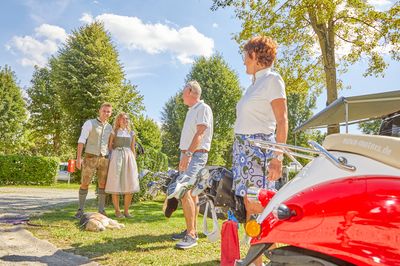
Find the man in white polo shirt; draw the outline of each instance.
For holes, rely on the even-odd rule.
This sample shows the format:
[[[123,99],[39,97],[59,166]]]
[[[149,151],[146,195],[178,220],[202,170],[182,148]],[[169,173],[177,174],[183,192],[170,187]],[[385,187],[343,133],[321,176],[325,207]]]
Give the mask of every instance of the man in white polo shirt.
[[[197,81],[190,81],[185,86],[182,97],[185,105],[189,107],[184,123],[181,135],[180,143],[179,147],[181,151],[179,167],[181,174],[178,179],[174,190],[169,192],[168,198],[174,198],[181,199],[186,225],[186,229],[181,233],[174,235],[172,239],[181,240],[175,247],[182,249],[187,249],[197,245],[197,217],[199,210],[197,204],[198,200],[198,196],[192,196],[191,191],[187,189],[195,183],[197,173],[206,165],[211,144],[213,131],[213,116],[211,108],[201,100],[201,88]]]

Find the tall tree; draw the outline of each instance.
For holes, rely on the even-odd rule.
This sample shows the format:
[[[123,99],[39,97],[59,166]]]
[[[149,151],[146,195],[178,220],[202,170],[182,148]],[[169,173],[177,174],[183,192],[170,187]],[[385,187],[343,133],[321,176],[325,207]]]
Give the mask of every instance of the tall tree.
[[[50,69],[36,67],[31,81],[32,86],[27,91],[29,97],[28,102],[28,108],[30,115],[28,126],[30,130],[30,137],[35,143],[36,153],[47,156],[61,156],[65,150],[64,117],[65,115],[62,109],[61,104],[60,96],[58,91],[55,87],[51,80],[51,74]]]
[[[181,132],[183,126],[185,114],[187,110],[182,101],[182,92],[178,92],[175,96],[172,97],[168,100],[163,108],[162,115],[162,152],[168,156],[168,162],[171,167],[177,167],[179,162],[179,144]]]
[[[1,134],[0,149],[0,154],[10,154],[18,151],[21,139],[24,133],[24,126],[27,117],[26,110],[25,101],[23,100],[21,88],[16,84],[16,76],[9,66],[0,67],[0,129]]]
[[[201,57],[196,60],[186,78],[185,82],[192,80],[197,80],[202,88],[202,99],[210,106],[213,111],[214,119],[214,130],[213,139],[209,156],[209,164],[216,165],[226,165],[231,160],[231,149],[233,141],[233,124],[235,120],[235,113],[236,104],[241,96],[241,91],[237,75],[234,71],[232,71],[223,59],[221,55],[217,54],[209,58]],[[178,164],[178,150],[180,135],[187,109],[183,104],[181,93],[180,91],[176,96],[171,98],[165,105],[162,115],[163,128],[163,150],[169,157],[170,162],[174,164]]]
[[[140,115],[142,116],[139,116],[135,119],[134,126],[137,132],[138,139],[140,140],[140,143],[146,147],[150,147],[158,151],[161,151],[162,144],[161,135],[161,130],[157,124],[153,119]]]
[[[292,70],[294,75],[301,78],[318,82],[314,73],[324,73],[325,85],[327,93],[327,105],[336,100],[341,84],[337,77],[338,70],[343,72],[347,70],[348,65],[356,62],[361,58],[367,58],[370,63],[364,75],[382,74],[387,66],[381,51],[388,48],[393,59],[400,60],[400,4],[397,0],[391,8],[386,11],[377,10],[365,0],[296,0],[272,1],[252,0],[248,1],[236,0],[213,0],[212,10],[216,10],[219,7],[234,6],[237,17],[242,21],[242,30],[235,38],[240,44],[255,34],[265,34],[273,37],[284,47],[281,54],[280,67]],[[339,132],[339,127],[335,125],[328,128],[328,134]]]
[[[124,81],[124,74],[120,63],[118,60],[118,54],[111,41],[111,37],[105,30],[103,24],[95,21],[94,23],[84,26],[73,32],[67,40],[66,44],[60,49],[58,55],[51,60],[52,80],[59,91],[63,108],[66,113],[66,117],[64,127],[67,131],[68,140],[71,145],[75,145],[80,133],[81,127],[85,120],[91,118],[96,117],[100,105],[104,102],[111,102],[114,107],[114,115],[120,111],[132,112],[134,113],[143,110],[142,98],[136,90],[136,87]]]

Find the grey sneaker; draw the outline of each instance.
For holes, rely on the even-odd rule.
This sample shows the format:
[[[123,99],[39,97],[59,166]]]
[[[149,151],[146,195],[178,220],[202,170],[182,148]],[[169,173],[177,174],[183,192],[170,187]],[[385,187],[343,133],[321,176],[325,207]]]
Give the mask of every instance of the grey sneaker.
[[[78,209],[76,215],[75,213],[74,218],[79,219],[83,216],[84,212],[82,209]]]
[[[187,232],[186,228],[185,230],[179,233],[172,235],[172,239],[175,240],[181,240],[186,236]]]
[[[185,228],[185,230],[180,233],[179,233],[172,235],[172,239],[175,240],[180,240],[185,239],[183,238],[187,235],[187,231]],[[196,235],[196,240],[200,239],[199,238],[197,232]]]
[[[180,242],[176,244],[176,248],[181,249],[188,249],[197,246],[197,242],[196,238],[195,238],[190,235],[186,234],[185,236]]]

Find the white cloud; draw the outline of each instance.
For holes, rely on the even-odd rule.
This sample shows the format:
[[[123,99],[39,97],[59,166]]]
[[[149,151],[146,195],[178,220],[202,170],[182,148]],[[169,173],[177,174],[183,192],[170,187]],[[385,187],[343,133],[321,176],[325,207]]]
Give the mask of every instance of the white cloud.
[[[43,24],[41,25],[35,29],[36,35],[39,37],[43,37],[52,40],[57,41],[64,42],[68,36],[63,28],[53,25],[45,24]]]
[[[107,30],[109,31],[119,44],[129,49],[141,50],[151,54],[156,54],[168,52],[172,53],[182,64],[188,64],[193,62],[194,57],[199,56],[204,56],[208,57],[212,55],[214,46],[214,42],[212,38],[207,37],[201,33],[192,25],[179,28],[174,28],[164,24],[159,23],[151,24],[146,24],[136,17],[121,16],[107,13],[95,17],[95,20],[103,22]],[[84,14],[80,21],[88,20],[87,14]]]
[[[80,21],[84,23],[88,24],[92,23],[94,19],[93,19],[92,15],[91,15],[87,13],[83,13],[83,14],[79,21]]]
[[[49,56],[55,53],[58,49],[61,43],[65,41],[68,36],[64,29],[60,27],[52,25],[47,24],[43,24],[36,28],[35,29],[35,36],[14,36],[11,40],[6,46],[6,49],[16,54],[22,54],[22,58],[18,61],[24,66],[32,66],[37,65],[42,67],[46,65]]]
[[[213,23],[212,26],[214,28],[218,28],[220,26],[216,23]]]

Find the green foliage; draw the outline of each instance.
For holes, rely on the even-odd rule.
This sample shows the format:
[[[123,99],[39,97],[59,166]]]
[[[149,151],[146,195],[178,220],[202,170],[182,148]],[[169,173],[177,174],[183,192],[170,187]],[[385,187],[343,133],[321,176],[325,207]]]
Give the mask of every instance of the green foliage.
[[[321,132],[317,130],[311,131],[306,131],[294,132],[294,129],[309,119],[312,115],[312,109],[315,108],[315,102],[316,98],[314,94],[309,96],[306,92],[294,92],[292,91],[287,94],[288,116],[289,127],[288,134],[287,143],[293,145],[305,147],[309,147],[308,142],[310,140],[315,140],[320,143],[323,141],[324,136]],[[297,158],[303,165],[308,162],[308,160],[300,158]],[[284,164],[288,164],[290,160],[285,157]]]
[[[116,114],[122,111],[137,114],[143,110],[142,98],[136,90],[136,87],[124,81],[124,76],[120,62],[118,60],[118,54],[115,48],[111,42],[111,36],[104,30],[104,26],[100,23],[96,22],[95,23],[81,27],[68,38],[66,44],[60,50],[57,57],[53,58],[50,63],[52,71],[52,80],[59,91],[61,99],[62,106],[65,111],[64,127],[67,131],[68,141],[70,145],[75,146],[81,130],[81,126],[86,120],[97,116],[100,105],[104,102],[109,102],[113,104],[113,113]]]
[[[281,46],[278,63],[279,72],[283,74],[287,73],[291,76],[291,80],[304,85],[303,89],[312,89],[317,91],[325,87],[327,91],[327,105],[337,99],[337,90],[342,87],[342,82],[337,79],[337,72],[346,72],[349,65],[357,62],[362,58],[368,60],[369,65],[364,75],[378,75],[383,73],[387,66],[381,50],[389,48],[392,59],[400,60],[400,2],[395,2],[391,8],[386,11],[378,11],[366,1],[356,0],[339,0],[335,1],[325,0],[252,1],[232,0],[213,0],[213,10],[223,7],[231,6],[235,8],[236,15],[242,22],[242,31],[235,36],[236,41],[241,44],[252,36],[261,34],[273,37]],[[329,128],[327,133],[333,133],[339,128]],[[317,52],[315,47],[320,47]]]
[[[54,157],[28,156],[14,155],[4,155],[0,157],[0,185],[49,185],[55,183],[55,178],[58,172],[59,164],[58,158]]]
[[[150,147],[156,150],[161,150],[162,145],[161,136],[161,131],[159,127],[155,121],[153,119],[140,115],[135,119],[134,124],[138,138],[140,141],[140,143],[146,147]]]
[[[60,96],[51,79],[51,69],[35,67],[35,70],[31,82],[32,86],[27,91],[29,97],[28,104],[28,109],[30,113],[30,117],[28,123],[28,128],[30,131],[29,137],[35,144],[32,153],[47,156],[59,156],[65,153],[66,147],[66,141],[65,127],[63,123],[65,120],[65,114],[62,109]]]
[[[0,124],[1,139],[0,144],[0,154],[11,154],[17,152],[21,147],[21,143],[24,133],[24,125],[27,117],[25,103],[22,97],[22,92],[20,87],[16,83],[16,78],[14,73],[9,66],[5,66],[4,68],[0,68]]]
[[[163,153],[150,147],[146,147],[145,149],[145,153],[144,154],[137,157],[137,163],[139,171],[146,169],[154,172],[161,171],[166,171],[168,168],[168,157]]]
[[[166,103],[163,109],[162,114],[162,152],[168,155],[169,161],[169,166],[174,168],[178,166],[179,160],[179,144],[181,131],[183,127],[184,118],[182,118],[187,110],[187,108],[185,108],[181,98],[181,93],[177,93],[175,96],[170,98]]]
[[[221,55],[217,54],[207,59],[203,57],[198,58],[193,65],[191,71],[187,76],[185,82],[192,80],[197,80],[202,88],[202,99],[211,107],[214,117],[214,134],[208,161],[209,165],[229,165],[233,140],[233,124],[235,120],[235,112],[236,104],[241,96],[241,91],[237,75],[227,64],[223,59]],[[187,110],[182,101],[181,92],[179,92],[167,102],[163,110],[162,116],[163,144],[163,152],[167,154],[170,161],[170,165],[176,166],[179,161],[179,145],[180,135]]]
[[[138,192],[133,194],[132,203],[143,201],[152,200],[152,197],[147,193],[148,189],[148,186],[147,186],[150,181],[155,181],[152,174],[148,174],[139,179],[140,191]],[[121,206],[123,206],[123,202],[121,202]]]
[[[359,129],[365,134],[376,135],[380,134],[379,133],[380,126],[382,122],[382,119],[379,119],[375,120],[364,122],[359,123]]]

